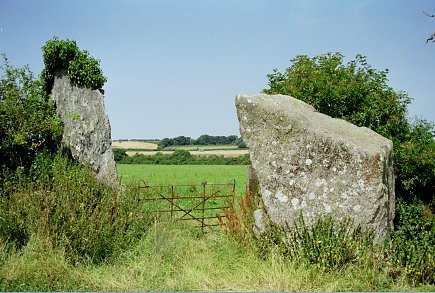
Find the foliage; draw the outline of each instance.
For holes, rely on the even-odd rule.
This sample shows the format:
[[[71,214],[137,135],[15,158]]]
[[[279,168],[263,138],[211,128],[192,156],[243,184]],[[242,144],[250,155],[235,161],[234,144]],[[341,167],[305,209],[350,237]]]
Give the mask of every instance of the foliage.
[[[239,139],[236,135],[224,136],[212,136],[204,134],[199,137],[195,140],[190,137],[181,136],[173,138],[165,138],[159,141],[158,146],[161,148],[166,148],[174,146],[180,146],[195,145],[199,146],[218,145],[239,145]]]
[[[176,161],[180,162],[180,164],[186,164],[192,157],[192,156],[189,151],[183,150],[175,150],[171,156]]]
[[[115,162],[119,162],[123,160],[128,157],[126,150],[118,148],[112,148],[114,156],[114,158]]]
[[[241,243],[245,245],[253,241],[253,236],[251,232],[254,222],[252,215],[254,211],[255,206],[254,199],[256,195],[249,192],[247,188],[245,190],[244,197],[240,197],[237,202],[238,202],[238,209],[234,203],[229,205],[229,208],[223,209],[224,217],[218,216],[219,224],[226,233],[234,237]]]
[[[311,58],[304,55],[294,58],[290,67],[282,73],[275,69],[273,73],[268,75],[270,88],[263,91],[269,94],[283,94],[295,97],[314,106],[318,111],[336,118],[344,119],[356,125],[367,127],[392,140],[394,144],[394,161],[396,165],[398,197],[408,200],[415,198],[423,199],[427,202],[433,200],[435,176],[434,143],[434,124],[423,120],[418,122],[413,127],[406,118],[407,106],[411,100],[406,93],[394,91],[387,83],[387,76],[388,70],[379,71],[371,67],[364,56],[357,54],[356,59],[345,64],[343,55],[339,53],[333,54],[329,53]]]
[[[334,221],[331,217],[319,217],[312,226],[307,225],[301,215],[299,219],[285,229],[276,226],[272,226],[262,235],[259,243],[260,251],[268,250],[272,248],[277,249],[282,254],[288,257],[300,260],[314,265],[319,269],[323,271],[329,271],[335,269],[339,269],[351,263],[361,263],[365,261],[372,251],[373,245],[373,232],[364,230],[360,225],[355,227],[352,221],[346,220],[339,222]]]
[[[49,100],[40,82],[34,78],[32,73],[27,66],[23,68],[16,68],[9,64],[7,58],[3,55],[3,65],[0,66],[2,73],[0,83],[0,175],[5,168],[13,170],[19,167],[29,167],[33,160],[38,154],[46,150],[55,151],[62,132],[61,122],[57,117],[55,113],[54,106]]]
[[[79,85],[102,91],[102,87],[107,80],[100,67],[100,61],[90,56],[89,52],[80,50],[75,41],[66,39],[67,40],[60,40],[56,37],[50,40],[42,47],[43,53],[43,60],[45,66],[41,74],[41,78],[45,86],[45,90],[50,93],[54,82],[54,78],[57,70],[64,70],[69,78],[74,82]]]
[[[396,224],[396,229],[392,236],[392,241],[388,249],[390,252],[390,261],[397,270],[402,271],[416,284],[423,283],[435,284],[435,215],[422,203],[406,204],[400,199],[396,206],[397,211]]]
[[[171,138],[165,138],[158,142],[158,146],[161,148],[167,148],[165,147],[175,146],[190,145],[191,143],[191,139],[190,137],[180,136],[179,137]]]
[[[237,148],[243,149],[247,148],[246,144],[245,143],[241,137],[240,137],[236,139],[234,143],[239,147]]]
[[[4,183],[0,196],[0,239],[6,239],[11,243],[15,243],[19,248],[26,244],[32,235],[38,234],[48,237],[54,247],[58,247],[64,250],[67,258],[73,263],[88,260],[96,263],[109,258],[113,253],[118,252],[127,247],[139,239],[146,229],[146,223],[136,220],[133,216],[138,208],[134,191],[126,189],[125,193],[100,183],[95,177],[91,171],[59,155],[54,156],[43,154],[38,156],[32,166],[29,177],[23,174],[17,178],[5,178],[4,182],[13,182],[8,189]]]
[[[341,271],[354,265],[374,270],[374,274],[385,272],[392,281],[404,279],[414,286],[420,284],[435,284],[435,251],[435,217],[427,206],[421,203],[407,204],[399,200],[397,208],[397,229],[381,243],[375,244],[373,231],[363,229],[360,225],[356,226],[349,220],[335,221],[330,217],[320,217],[311,225],[307,225],[302,216],[290,226],[283,228],[271,223],[267,229],[256,243],[259,255],[266,258],[269,253],[277,253],[289,261],[294,261],[301,264],[313,265],[322,272]],[[239,210],[231,209],[225,213],[226,221],[222,224],[226,231],[246,246],[246,239],[253,239],[251,230],[244,228],[246,223],[252,223],[252,219],[246,218],[246,213],[243,207]]]
[[[193,143],[193,144],[198,145],[229,145],[234,144],[237,138],[237,136],[233,135],[227,137],[225,136],[212,136],[204,134],[199,137]]]
[[[435,216],[427,205],[420,203],[408,204],[399,199],[397,205],[396,230],[390,232],[389,236],[382,243],[375,243],[373,231],[363,229],[360,225],[355,226],[351,220],[336,221],[329,217],[320,217],[311,225],[307,225],[301,215],[297,221],[283,228],[271,223],[255,244],[261,257],[266,257],[271,253],[277,253],[289,261],[294,261],[298,263],[313,265],[322,272],[341,271],[354,265],[373,270],[373,274],[386,273],[393,283],[402,278],[414,286],[420,284],[435,284],[435,220]],[[245,197],[239,199],[239,210],[232,206],[224,212],[226,217],[219,222],[225,231],[243,245],[247,245],[254,237],[251,229],[253,222],[254,199],[247,192]]]
[[[416,120],[410,127],[410,131],[402,143],[395,148],[395,153],[394,162],[397,168],[396,177],[396,193],[399,198],[403,198],[409,202],[420,200],[430,205],[434,211],[435,205],[435,139],[434,141],[435,130],[434,125],[424,120]]]
[[[127,164],[140,164],[163,165],[250,165],[250,160],[249,155],[246,155],[234,157],[227,157],[214,155],[208,156],[192,156],[188,151],[184,150],[176,150],[170,155],[166,155],[159,152],[154,155],[145,155],[137,154],[133,156],[129,157],[129,156],[120,158],[116,163]]]
[[[367,62],[365,57],[357,54],[356,59],[344,65],[344,56],[339,53],[333,54],[329,53],[311,58],[305,55],[299,56],[291,60],[292,64],[283,74],[275,70],[273,74],[268,75],[270,88],[264,91],[270,94],[284,94],[293,96],[315,107],[318,111],[333,117],[343,119],[359,126],[365,126],[387,137],[400,138],[407,133],[406,108],[411,99],[403,92],[397,93],[387,85],[387,76],[388,70],[378,71],[372,68]]]

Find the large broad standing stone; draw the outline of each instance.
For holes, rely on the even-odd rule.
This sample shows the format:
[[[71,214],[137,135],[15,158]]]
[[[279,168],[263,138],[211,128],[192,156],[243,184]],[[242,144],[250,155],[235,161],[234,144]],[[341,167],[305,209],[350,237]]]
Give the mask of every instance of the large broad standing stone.
[[[312,224],[318,215],[329,215],[338,220],[351,217],[355,223],[374,229],[377,239],[382,239],[392,227],[395,207],[394,180],[392,161],[392,142],[366,127],[358,127],[343,120],[333,118],[315,111],[312,106],[289,96],[260,94],[251,96],[239,95],[235,99],[241,134],[250,152],[250,158],[258,176],[265,210],[270,220],[274,223],[280,225],[292,224],[302,214],[307,224]]]
[[[64,130],[62,140],[62,147],[69,149],[73,158],[79,162],[91,168],[96,174],[97,178],[104,182],[111,184],[117,184],[117,176],[114,158],[111,146],[111,129],[107,113],[104,106],[104,98],[100,91],[78,86],[72,83],[68,77],[62,72],[56,72],[52,93],[52,97],[55,101],[57,114],[61,119],[64,125]]]

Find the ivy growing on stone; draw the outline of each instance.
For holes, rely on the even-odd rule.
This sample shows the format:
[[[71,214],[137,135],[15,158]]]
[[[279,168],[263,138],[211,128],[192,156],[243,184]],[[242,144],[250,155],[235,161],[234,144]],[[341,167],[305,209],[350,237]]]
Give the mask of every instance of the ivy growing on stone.
[[[93,89],[103,91],[102,87],[107,80],[100,67],[100,61],[90,56],[89,52],[84,50],[83,51],[79,49],[75,41],[66,39],[67,40],[60,40],[56,37],[50,40],[42,47],[43,53],[43,60],[45,66],[41,74],[41,78],[47,92],[50,93],[53,85],[56,71],[64,71],[71,81],[81,86],[84,86]]]

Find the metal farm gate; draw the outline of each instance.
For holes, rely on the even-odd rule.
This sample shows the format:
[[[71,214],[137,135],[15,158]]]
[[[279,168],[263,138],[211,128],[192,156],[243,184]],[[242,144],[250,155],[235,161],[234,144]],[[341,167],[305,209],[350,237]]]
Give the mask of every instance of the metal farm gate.
[[[142,180],[140,180],[138,186],[140,193],[140,201],[143,201],[144,208],[145,212],[154,214],[159,221],[192,221],[198,224],[203,232],[205,227],[219,226],[217,219],[225,217],[222,210],[227,209],[234,204],[235,186],[235,180],[227,184],[210,184],[206,182],[199,184],[171,185],[152,186],[148,185]]]

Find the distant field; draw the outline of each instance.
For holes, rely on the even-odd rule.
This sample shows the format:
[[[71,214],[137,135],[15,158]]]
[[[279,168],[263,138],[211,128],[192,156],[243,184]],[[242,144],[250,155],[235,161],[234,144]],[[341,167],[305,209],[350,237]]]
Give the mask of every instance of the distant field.
[[[156,150],[158,146],[157,144],[153,143],[146,142],[140,141],[113,141],[112,143],[112,147],[114,148],[133,149],[143,149]]]
[[[134,156],[135,154],[148,155],[154,155],[158,152],[168,155],[172,154],[174,150],[180,150],[180,149],[189,151],[191,155],[200,156],[206,156],[215,155],[227,157],[235,157],[244,155],[249,153],[247,149],[240,149],[236,146],[232,145],[217,145],[197,146],[193,145],[181,146],[175,146],[166,148],[158,151],[158,145],[154,143],[139,141],[112,141],[112,148],[121,148],[129,151],[126,152],[128,156]]]
[[[143,180],[150,185],[187,184],[199,184],[204,181],[211,183],[228,183],[235,179],[236,181],[236,197],[244,195],[247,177],[247,166],[233,165],[161,165],[145,165],[123,164],[117,164],[117,168],[118,174],[121,179],[122,183],[136,182],[139,180]]]
[[[239,150],[239,148],[237,146],[233,145],[207,145],[203,146],[191,145],[188,145],[184,146],[174,146],[166,148],[166,150],[170,150],[181,149],[191,151],[200,151],[219,150]]]
[[[191,155],[200,156],[204,156],[217,155],[227,157],[234,157],[244,155],[249,153],[247,149],[237,150],[230,149],[226,150],[225,149],[223,150],[191,150],[189,151]],[[136,154],[149,155],[154,155],[158,152],[160,152],[163,154],[169,155],[173,153],[173,151],[128,151],[126,152],[128,156],[132,156]]]
[[[195,145],[185,145],[183,146],[173,146],[165,148],[165,150],[172,151],[177,149],[181,149],[191,151],[217,150],[239,150],[238,146],[232,145],[199,145],[201,146]],[[154,150],[158,148],[158,146],[156,143],[140,141],[113,141],[111,146],[115,148],[134,149],[147,149]]]

